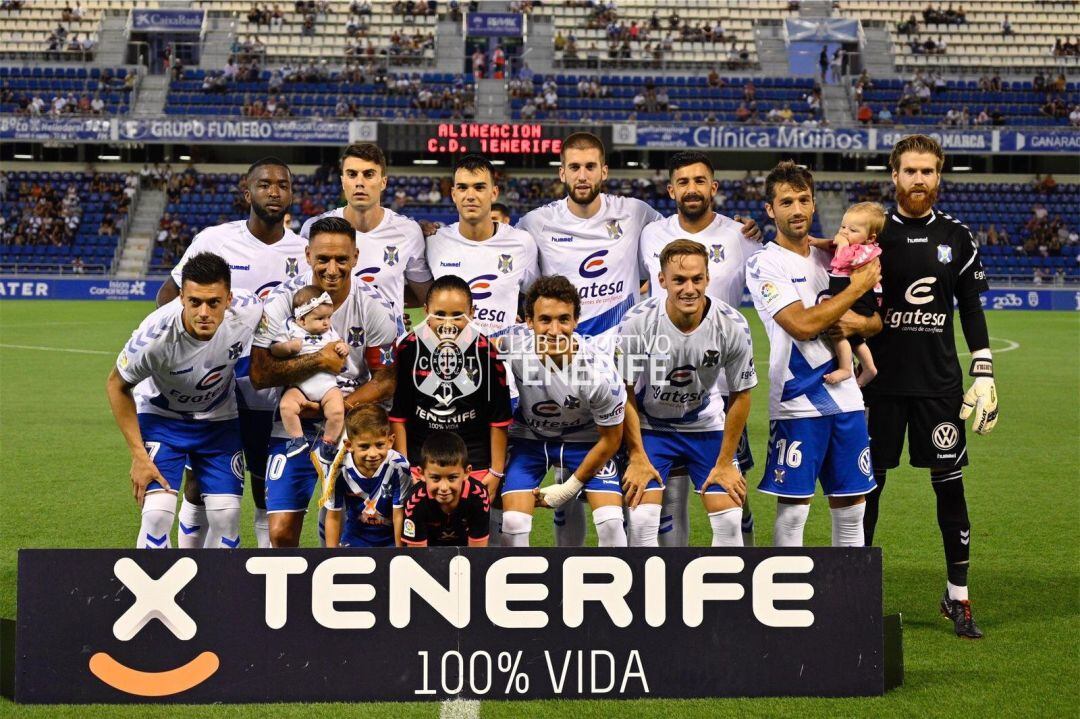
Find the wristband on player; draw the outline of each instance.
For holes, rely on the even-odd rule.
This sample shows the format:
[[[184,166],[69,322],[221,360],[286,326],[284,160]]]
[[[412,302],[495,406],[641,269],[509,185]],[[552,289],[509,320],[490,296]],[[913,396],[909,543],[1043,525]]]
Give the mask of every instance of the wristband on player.
[[[972,359],[969,371],[969,375],[973,377],[993,377],[993,362],[991,352],[988,348],[972,352]]]
[[[505,472],[498,472],[493,469],[489,468],[488,473],[500,480],[505,478]]]

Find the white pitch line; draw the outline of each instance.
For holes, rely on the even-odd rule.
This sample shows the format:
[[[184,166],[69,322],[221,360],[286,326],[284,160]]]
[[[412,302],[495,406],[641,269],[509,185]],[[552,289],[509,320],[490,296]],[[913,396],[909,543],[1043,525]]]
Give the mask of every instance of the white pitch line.
[[[1003,342],[1006,343],[1006,347],[997,349],[991,348],[992,353],[1001,353],[1019,349],[1021,345],[1017,342],[1003,338],[998,338],[990,337],[989,339],[993,341]],[[970,356],[970,352],[958,352],[958,356]]]
[[[439,715],[440,719],[479,719],[480,713],[480,700],[474,700],[454,699],[441,702]]]
[[[71,353],[98,355],[113,355],[116,353],[107,351],[68,348],[14,344],[0,344],[0,348],[11,349],[16,349]]]

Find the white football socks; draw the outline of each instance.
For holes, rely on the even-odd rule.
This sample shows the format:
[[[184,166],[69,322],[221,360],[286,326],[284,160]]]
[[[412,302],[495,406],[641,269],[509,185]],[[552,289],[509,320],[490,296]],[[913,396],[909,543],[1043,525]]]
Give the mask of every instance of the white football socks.
[[[533,520],[532,515],[524,512],[504,510],[502,518],[502,526],[503,546],[510,547],[528,547]]]
[[[176,510],[176,494],[165,491],[159,491],[145,495],[141,516],[141,522],[136,547],[140,549],[164,549],[171,548],[170,534]]]
[[[661,505],[643,503],[634,508],[627,509],[627,522],[628,546],[635,547],[659,547],[658,536],[660,525]]]
[[[691,485],[689,477],[684,469],[680,469],[671,473],[665,484],[660,519],[660,532],[658,540],[659,546],[668,547],[684,547],[689,545],[689,521],[688,500]]]
[[[184,498],[181,502],[178,518],[179,522],[177,537],[178,547],[183,549],[202,548],[207,534],[207,519],[205,507],[201,505],[196,505]]]
[[[850,506],[830,509],[832,524],[832,547],[865,547],[863,520],[866,506],[865,502],[860,502]]]
[[[780,547],[803,547],[803,534],[810,508],[810,504],[793,504],[778,502],[773,535],[773,546]]]
[[[743,546],[743,535],[741,530],[742,510],[738,507],[735,507],[708,514],[712,531],[712,541],[711,546],[715,547],[724,546]]]
[[[239,496],[223,495],[203,495],[209,529],[206,542],[207,548],[229,548],[234,549],[240,546],[239,526],[240,522],[241,504]]]
[[[267,510],[263,508],[255,507],[254,512],[254,531],[257,548],[272,548],[270,540],[269,525]]]
[[[592,514],[598,537],[598,547],[627,547],[627,538],[623,520],[623,507],[619,505],[607,505],[594,509]]]

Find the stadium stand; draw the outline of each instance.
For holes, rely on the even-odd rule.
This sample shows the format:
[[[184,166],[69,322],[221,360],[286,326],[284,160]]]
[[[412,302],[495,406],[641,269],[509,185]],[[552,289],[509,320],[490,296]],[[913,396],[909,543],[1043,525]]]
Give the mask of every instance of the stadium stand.
[[[25,0],[15,2],[8,0],[0,4],[0,56],[9,57],[39,56],[46,53],[52,60],[91,59],[98,44],[102,18],[106,12],[125,11],[133,7],[157,8],[158,0]]]
[[[874,113],[887,106],[898,123],[917,125],[969,126],[982,124],[1038,126],[1069,125],[1069,113],[1080,102],[1079,83],[1067,81],[1064,74],[1049,78],[1040,77],[1041,90],[1036,90],[1034,81],[1008,81],[996,76],[977,80],[936,80],[919,70],[911,80],[887,79],[875,81],[863,91],[863,97]],[[925,85],[922,99],[918,90]]]
[[[223,74],[199,69],[184,69],[181,79],[170,82],[165,110],[168,115],[203,115],[290,116],[464,119],[475,114],[473,77],[443,73],[388,74],[373,67],[364,69],[352,65],[341,72],[330,72],[328,64],[311,63],[261,71],[251,66]],[[249,80],[248,72],[256,76],[257,80]]]
[[[608,67],[641,67],[650,66],[671,68],[711,66],[724,62],[730,67],[754,67],[758,65],[753,33],[753,21],[765,18],[778,18],[790,13],[788,0],[733,0],[720,4],[706,0],[686,0],[676,6],[660,6],[652,0],[622,0],[616,4],[576,2],[546,4],[534,12],[552,13],[555,27],[554,46],[555,62],[566,68],[585,63]]]
[[[50,67],[32,66],[12,67],[0,66],[0,113],[35,115],[109,115],[126,114],[130,108],[132,93],[138,79],[136,71],[122,68],[80,67]]]
[[[45,274],[67,273],[80,274],[99,274],[109,271],[116,256],[131,205],[138,193],[138,174],[16,171],[0,174],[0,271]]]
[[[384,56],[396,63],[433,65],[435,57],[435,15],[427,12],[427,2],[407,3],[414,10],[407,12],[406,3],[377,0],[373,2],[315,1],[276,4],[252,3],[239,0],[205,0],[193,4],[209,11],[234,13],[235,17],[235,35],[241,43],[247,38],[257,39],[268,62],[286,62],[311,57],[343,60],[347,57],[369,58]]]
[[[991,279],[1028,280],[1039,283],[1080,278],[1080,185],[1062,184],[1043,178],[1041,184],[979,183],[946,183],[938,206],[940,210],[962,220],[973,233],[979,243],[983,263]],[[869,200],[889,202],[893,188],[891,183],[847,183],[850,202]]]
[[[815,81],[810,78],[727,78],[699,76],[560,75],[548,80],[538,75],[533,78],[531,95],[528,88],[510,101],[514,119],[536,119],[638,121],[762,122],[767,121],[797,123],[812,119],[813,115],[807,108],[806,97],[815,92]],[[551,102],[550,90],[555,92],[555,103]]]
[[[1080,58],[1054,54],[1055,38],[1080,36],[1080,13],[1075,2],[1060,1],[1036,2],[1029,0],[986,0],[968,4],[961,20],[946,21],[945,9],[917,0],[845,0],[842,6],[842,15],[868,22],[882,22],[888,27],[892,41],[896,67],[902,71],[933,67],[952,72],[976,72],[986,69],[1029,73],[1038,68],[1080,68]],[[927,40],[933,41],[927,52]]]

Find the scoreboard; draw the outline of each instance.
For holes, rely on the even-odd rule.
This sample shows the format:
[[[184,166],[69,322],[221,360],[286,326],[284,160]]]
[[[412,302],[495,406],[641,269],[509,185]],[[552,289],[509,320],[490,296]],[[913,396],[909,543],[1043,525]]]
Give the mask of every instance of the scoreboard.
[[[379,144],[388,152],[407,152],[438,155],[455,155],[475,152],[485,155],[512,155],[550,157],[557,156],[561,150],[563,140],[575,132],[586,130],[598,135],[607,147],[611,144],[611,127],[587,127],[529,123],[445,122],[441,123],[395,124],[379,123]]]

